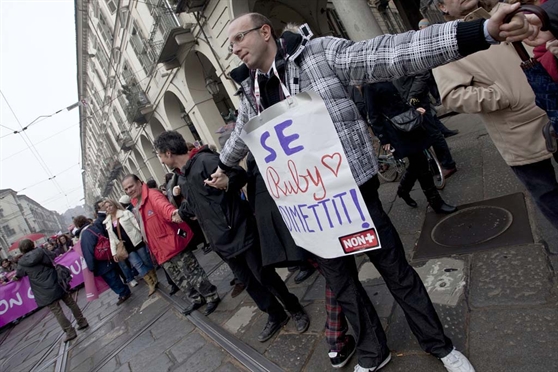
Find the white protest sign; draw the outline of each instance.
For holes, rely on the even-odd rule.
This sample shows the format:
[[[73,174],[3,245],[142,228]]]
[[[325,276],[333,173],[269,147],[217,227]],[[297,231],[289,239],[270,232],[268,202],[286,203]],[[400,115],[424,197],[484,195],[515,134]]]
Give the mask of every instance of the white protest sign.
[[[297,245],[323,258],[333,258],[380,248],[380,243],[373,223],[358,187],[352,175],[347,159],[335,128],[323,101],[319,95],[313,92],[304,92],[286,99],[270,107],[244,125],[241,137],[253,153],[268,190],[276,203],[283,218]]]

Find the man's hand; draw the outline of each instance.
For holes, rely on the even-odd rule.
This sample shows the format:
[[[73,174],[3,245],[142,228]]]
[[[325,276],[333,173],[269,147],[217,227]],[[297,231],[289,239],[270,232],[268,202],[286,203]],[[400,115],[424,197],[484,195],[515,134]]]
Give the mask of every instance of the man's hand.
[[[534,14],[525,14],[525,16],[530,25],[536,30],[532,36],[524,40],[526,44],[534,47],[542,45],[554,39],[554,35],[549,31],[540,31],[542,24],[541,20]]]
[[[556,39],[546,43],[546,49],[550,52],[555,56],[558,57],[558,39]]]
[[[229,178],[228,177],[223,170],[218,167],[216,171],[211,175],[211,179],[207,180],[204,180],[205,185],[213,187],[217,189],[226,190],[228,187]]]
[[[536,31],[536,27],[528,22],[526,17],[523,13],[519,13],[514,16],[509,23],[504,23],[504,18],[509,14],[513,12],[519,8],[521,4],[517,3],[512,5],[501,3],[497,10],[486,23],[487,31],[496,41],[508,41],[506,42],[520,41],[532,36]]]
[[[174,197],[175,196],[180,196],[181,194],[181,190],[180,186],[176,185],[178,186],[174,186],[172,192]]]
[[[391,151],[391,144],[386,144],[382,146],[385,151]]]
[[[423,115],[427,112],[426,111],[424,108],[420,107],[415,109],[417,110],[416,111],[420,113],[422,115]]]
[[[181,223],[184,221],[181,218],[178,213],[178,209],[173,212],[171,217],[172,221],[172,222],[177,223]]]

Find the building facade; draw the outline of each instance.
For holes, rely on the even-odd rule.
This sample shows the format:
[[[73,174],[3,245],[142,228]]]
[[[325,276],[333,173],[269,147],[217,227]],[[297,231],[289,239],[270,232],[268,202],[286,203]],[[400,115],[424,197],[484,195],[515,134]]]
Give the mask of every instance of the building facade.
[[[49,236],[58,232],[67,230],[62,216],[54,211],[48,210],[32,199],[24,195],[18,195],[13,189],[2,189],[0,193],[0,257],[6,258],[11,244],[24,236],[34,233],[41,233]]]
[[[234,113],[239,101],[235,94],[238,88],[229,76],[230,71],[239,65],[240,61],[228,51],[227,26],[236,16],[249,12],[260,12],[269,17],[279,31],[289,22],[308,24],[316,36],[331,35],[358,40],[370,38],[383,33],[399,32],[406,29],[394,3],[382,0],[149,0],[76,0],[76,21],[78,76],[78,90],[82,104],[80,108],[83,175],[86,205],[90,206],[100,197],[119,199],[123,192],[120,181],[126,173],[134,173],[144,180],[153,179],[161,185],[168,170],[159,162],[152,145],[154,139],[165,130],[177,130],[190,142],[219,146],[217,132]]]

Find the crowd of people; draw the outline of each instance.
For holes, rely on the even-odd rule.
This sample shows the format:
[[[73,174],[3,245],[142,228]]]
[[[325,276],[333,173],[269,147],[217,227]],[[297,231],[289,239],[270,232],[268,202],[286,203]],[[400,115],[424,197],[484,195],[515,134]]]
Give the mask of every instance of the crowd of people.
[[[378,195],[378,167],[371,132],[379,138],[381,146],[410,161],[396,194],[412,207],[418,206],[409,193],[417,179],[431,208],[437,213],[453,213],[457,208],[445,202],[434,185],[423,150],[433,147],[447,177],[458,171],[444,137],[456,135],[438,120],[432,103],[440,103],[454,111],[480,114],[496,147],[535,200],[545,217],[557,227],[558,185],[541,132],[550,115],[536,106],[534,94],[523,74],[511,47],[501,42],[531,38],[532,43],[552,42],[550,33],[539,32],[540,25],[533,17],[517,15],[507,24],[502,20],[517,7],[501,4],[491,7],[492,17],[460,22],[479,7],[477,0],[436,0],[448,23],[436,25],[421,20],[420,31],[397,35],[386,35],[360,42],[328,37],[311,39],[306,31],[290,26],[277,38],[270,20],[255,12],[237,18],[227,27],[231,51],[244,62],[230,74],[240,88],[241,102],[236,123],[229,128],[220,153],[207,146],[193,147],[176,131],[163,132],[153,143],[159,160],[172,171],[159,188],[153,180],[145,182],[132,173],[121,180],[125,194],[118,200],[103,199],[96,202],[94,220],[80,215],[73,220],[87,267],[118,295],[118,306],[128,299],[139,277],[148,285],[150,297],[158,288],[156,266],[162,267],[173,292],[182,291],[191,301],[185,315],[205,306],[204,315],[214,313],[222,300],[192,251],[200,245],[213,251],[229,266],[236,279],[268,319],[258,336],[260,343],[270,340],[292,317],[297,333],[306,332],[311,320],[295,294],[291,293],[276,271],[278,267],[300,268],[300,282],[317,270],[325,277],[326,338],[332,367],[341,368],[357,353],[356,372],[377,371],[391,361],[386,335],[371,300],[359,280],[355,258],[351,255],[325,259],[296,244],[257,166],[262,163],[240,136],[245,124],[271,106],[302,91],[314,90],[324,101],[344,149],[352,172],[383,247],[364,252],[383,278],[423,350],[439,359],[449,372],[472,372],[475,368],[452,344],[417,272],[408,264],[399,234],[384,211]],[[21,242],[17,278],[28,275],[34,292],[56,287],[56,283],[36,280],[46,272],[53,277],[51,259],[71,246],[68,237],[58,237],[56,246],[50,243],[38,250],[32,242]],[[69,295],[57,289],[36,301],[51,308],[70,340],[76,335],[61,311],[58,299],[68,304],[78,322],[78,330],[88,327],[85,319]],[[405,114],[418,124],[411,132],[397,130],[397,116]],[[550,31],[556,32],[556,0],[546,3],[553,23]],[[246,158],[246,168],[238,165]]]

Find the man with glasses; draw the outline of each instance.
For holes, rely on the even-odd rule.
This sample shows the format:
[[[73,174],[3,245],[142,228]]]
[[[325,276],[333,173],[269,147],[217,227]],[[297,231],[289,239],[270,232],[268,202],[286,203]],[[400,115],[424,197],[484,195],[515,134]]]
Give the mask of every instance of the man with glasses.
[[[532,35],[533,31],[522,16],[517,16],[508,25],[502,25],[505,15],[518,7],[507,6],[488,21],[460,22],[432,26],[424,30],[397,35],[383,35],[373,39],[359,42],[329,37],[310,39],[308,28],[301,28],[300,34],[286,33],[277,40],[271,22],[263,15],[256,13],[247,14],[237,18],[229,25],[228,32],[231,50],[245,63],[231,72],[231,77],[240,84],[243,95],[235,130],[221,152],[219,167],[205,184],[226,190],[227,174],[250,150],[240,137],[244,125],[261,111],[285,99],[286,93],[294,95],[302,91],[315,91],[323,99],[342,143],[350,166],[382,243],[382,249],[367,252],[368,257],[382,275],[388,287],[404,311],[411,328],[424,350],[441,359],[447,371],[475,371],[466,357],[454,349],[452,343],[445,335],[440,321],[419,276],[407,262],[401,241],[387,214],[383,210],[378,195],[378,167],[367,126],[348,96],[347,86],[390,80],[409,74],[419,73],[489,47],[491,43],[498,43],[500,31],[506,31],[510,37],[524,38]],[[388,363],[391,357],[382,325],[364,289],[358,280],[358,271],[353,257],[348,256],[334,259],[315,258],[351,325],[358,341],[357,346],[358,364],[354,371],[377,371]]]

